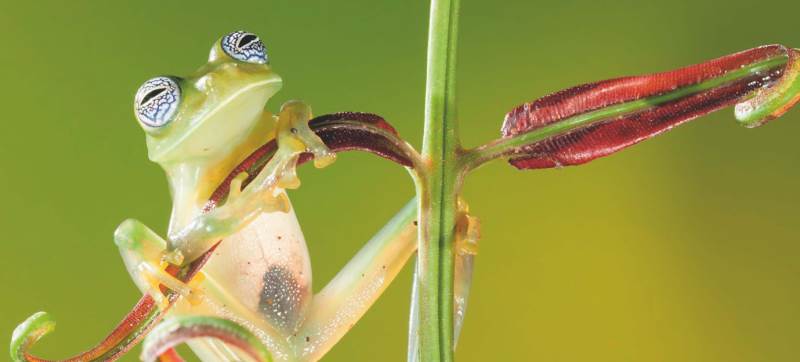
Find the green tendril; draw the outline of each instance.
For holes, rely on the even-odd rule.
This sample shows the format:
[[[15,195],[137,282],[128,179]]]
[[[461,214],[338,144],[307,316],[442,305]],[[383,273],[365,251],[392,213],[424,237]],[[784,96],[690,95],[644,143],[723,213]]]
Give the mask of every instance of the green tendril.
[[[217,339],[225,343],[236,347],[249,355],[257,361],[271,362],[272,358],[268,350],[255,335],[235,322],[222,318],[203,316],[178,316],[164,321],[154,328],[144,341],[141,359],[146,362],[156,362],[159,355],[180,344],[192,339],[209,337]]]
[[[23,362],[27,360],[26,357],[27,352],[39,339],[52,332],[55,328],[55,323],[47,312],[40,311],[32,315],[14,329],[12,336],[10,347],[10,355],[13,361],[18,362]]]

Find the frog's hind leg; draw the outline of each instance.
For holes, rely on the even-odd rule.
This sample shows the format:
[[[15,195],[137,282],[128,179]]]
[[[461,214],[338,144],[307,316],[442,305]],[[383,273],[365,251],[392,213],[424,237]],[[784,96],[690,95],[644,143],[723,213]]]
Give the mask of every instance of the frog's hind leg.
[[[114,237],[115,244],[120,248],[120,252],[129,273],[137,286],[142,292],[150,295],[162,308],[168,302],[161,290],[161,285],[178,293],[191,301],[196,299],[199,293],[194,288],[172,276],[164,270],[168,263],[179,265],[183,262],[178,254],[165,252],[167,244],[163,239],[145,225],[136,220],[129,219],[121,223],[115,232]]]
[[[416,200],[413,200],[362,248],[351,260],[318,294],[314,295],[303,323],[292,338],[293,346],[299,359],[305,361],[316,361],[330,349],[353,326],[378,298],[402,269],[416,249],[417,228],[414,222],[416,215]]]

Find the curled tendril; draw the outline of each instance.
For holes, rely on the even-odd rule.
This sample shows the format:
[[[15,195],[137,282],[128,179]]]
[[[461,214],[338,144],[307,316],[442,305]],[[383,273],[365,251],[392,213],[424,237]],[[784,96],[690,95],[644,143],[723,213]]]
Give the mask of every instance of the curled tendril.
[[[124,318],[102,341],[92,348],[82,353],[59,361],[66,362],[109,361],[116,360],[131,349],[142,340],[153,327],[159,322],[178,298],[178,294],[168,290],[168,305],[162,310],[156,307],[156,303],[150,295],[143,295],[139,301]],[[28,351],[40,338],[53,331],[55,324],[46,312],[37,312],[16,328],[12,336],[11,349],[11,356],[13,361],[45,362],[49,361],[31,355]],[[166,271],[184,281],[190,280],[202,267],[209,259],[218,244],[216,244],[198,259],[182,268],[171,266]]]
[[[47,334],[51,332],[55,329],[55,323],[46,312],[37,312],[31,316],[22,323],[16,327],[12,334],[12,338],[10,352],[12,360],[17,361],[25,361],[27,352],[30,346]]]
[[[367,113],[346,112],[320,116],[309,121],[309,126],[332,152],[355,150],[366,151],[387,159],[406,167],[412,168],[419,163],[419,156],[381,116]],[[143,295],[139,301],[115,328],[99,343],[87,351],[60,361],[66,362],[105,361],[114,361],[138,344],[163,318],[165,313],[173,306],[178,297],[177,293],[164,289],[168,296],[169,303],[163,310],[159,310],[151,296]],[[43,362],[48,361],[32,355],[27,351],[43,336],[53,331],[55,324],[45,312],[38,312],[27,319],[15,329],[11,343],[11,358],[15,361]],[[277,142],[273,138],[255,151],[238,165],[218,187],[212,194],[202,212],[207,212],[224,203],[234,179],[244,171],[252,176],[242,182],[245,187],[273,157],[277,149]],[[200,257],[182,267],[171,265],[165,271],[185,282],[191,280],[206,263],[219,243],[217,243]],[[311,159],[311,154],[305,153],[300,155],[297,164],[305,163]]]
[[[257,361],[272,361],[270,353],[257,337],[243,327],[229,320],[222,318],[202,316],[180,316],[165,320],[152,330],[143,343],[143,350],[141,356],[142,361],[153,362],[161,355],[169,351],[174,347],[191,339],[206,337],[212,337],[241,350]]]

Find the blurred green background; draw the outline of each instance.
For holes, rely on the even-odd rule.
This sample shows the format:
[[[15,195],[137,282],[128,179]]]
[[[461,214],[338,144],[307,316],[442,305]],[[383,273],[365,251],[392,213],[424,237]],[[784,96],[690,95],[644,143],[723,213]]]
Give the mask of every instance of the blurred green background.
[[[737,125],[728,109],[617,155],[581,167],[521,173],[499,162],[480,169],[468,179],[465,192],[474,213],[483,220],[483,237],[469,311],[456,357],[462,361],[796,361],[800,353],[800,230],[796,208],[800,201],[800,109],[773,123],[751,131]],[[171,204],[161,169],[146,160],[144,138],[132,115],[132,97],[139,84],[155,74],[184,74],[203,64],[213,40],[240,27],[260,34],[267,44],[274,68],[285,79],[285,87],[269,105],[273,110],[287,99],[300,98],[311,103],[317,113],[352,110],[384,114],[415,146],[421,140],[428,5],[425,1],[118,1],[5,1],[0,4],[0,109],[4,111],[0,136],[0,228],[2,232],[0,340],[7,341],[14,326],[35,311],[46,310],[57,318],[58,329],[34,350],[45,357],[63,357],[96,343],[139,298],[110,237],[123,218],[136,217],[163,233]],[[465,144],[473,146],[496,137],[504,113],[518,104],[568,86],[599,79],[675,68],[763,44],[782,43],[800,48],[797,1],[556,1],[463,1],[458,75],[459,107]],[[414,192],[404,170],[369,155],[345,153],[330,169],[302,169],[303,188],[291,193],[311,250],[316,289],[320,288]],[[387,293],[327,357],[327,361],[404,361],[410,275],[408,267]],[[123,360],[136,360],[137,351]]]

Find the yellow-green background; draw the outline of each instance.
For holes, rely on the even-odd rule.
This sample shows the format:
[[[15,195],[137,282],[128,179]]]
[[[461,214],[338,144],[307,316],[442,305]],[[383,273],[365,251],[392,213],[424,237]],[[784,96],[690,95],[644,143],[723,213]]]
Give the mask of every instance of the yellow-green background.
[[[797,206],[800,199],[800,109],[760,129],[748,130],[736,125],[729,109],[609,158],[576,168],[521,173],[500,162],[479,170],[467,180],[465,194],[484,226],[469,312],[457,355],[463,361],[796,361],[800,356],[800,233]],[[0,3],[0,154],[0,340],[7,341],[14,326],[36,310],[49,310],[59,322],[57,332],[45,338],[34,351],[48,357],[63,357],[96,343],[139,298],[110,237],[122,219],[133,216],[163,232],[168,216],[169,198],[161,169],[146,160],[143,136],[131,112],[132,95],[140,83],[154,74],[183,74],[202,64],[214,39],[239,27],[261,34],[286,85],[269,107],[295,97],[309,101],[318,113],[350,110],[384,114],[414,145],[421,140],[428,4],[424,1],[77,1],[6,1]],[[515,105],[565,87],[592,80],[669,69],[775,41],[800,48],[799,1],[491,1],[463,0],[458,77],[459,105],[465,143],[473,146],[497,136],[504,113]],[[303,188],[291,193],[311,249],[316,289],[325,283],[377,228],[413,194],[404,170],[369,155],[345,154],[328,170],[303,169]],[[410,276],[408,267],[385,295],[328,356],[328,361],[403,361]]]

